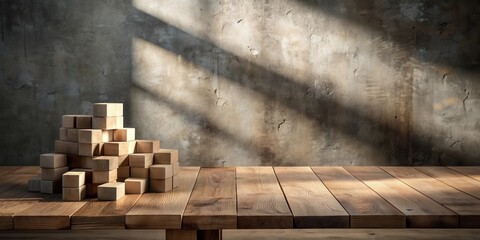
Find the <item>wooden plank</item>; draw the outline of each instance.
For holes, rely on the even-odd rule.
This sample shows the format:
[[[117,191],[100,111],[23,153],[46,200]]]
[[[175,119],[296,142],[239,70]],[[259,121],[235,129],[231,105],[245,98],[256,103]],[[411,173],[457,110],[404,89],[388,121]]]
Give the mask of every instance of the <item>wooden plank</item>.
[[[313,172],[309,167],[275,167],[274,169],[294,217],[295,228],[349,228],[349,215],[335,198]]]
[[[143,194],[131,210],[125,216],[126,228],[157,229],[180,229],[182,226],[182,217],[196,180],[199,171],[199,167],[182,167],[178,175],[179,186],[171,191],[166,193],[147,193]]]
[[[28,230],[43,229],[47,230],[60,229],[70,229],[70,217],[79,209],[86,204],[86,201],[78,202],[63,202],[61,196],[55,194],[39,202],[33,204],[29,207],[14,216],[14,228],[21,230]]]
[[[21,168],[18,166],[0,166],[0,176],[3,176],[15,170]]]
[[[458,227],[459,221],[458,215],[447,209],[431,199],[411,188],[397,179],[377,167],[345,167],[349,172],[362,181],[372,189],[404,214],[407,216],[407,227],[424,228],[449,227]]]
[[[448,208],[459,215],[460,219],[460,227],[480,227],[480,200],[473,197],[445,184],[421,172],[414,168],[408,167],[383,167],[382,169],[403,182],[413,188]]]
[[[71,229],[125,229],[125,215],[131,209],[141,196],[141,194],[129,194],[131,195],[126,195],[122,198],[116,201],[103,201],[93,200],[87,203],[71,217]]]
[[[16,214],[26,209],[36,202],[38,202],[38,200],[13,200],[9,201],[0,201],[0,230],[9,230],[13,229],[14,223],[13,219],[14,219],[15,214]]]
[[[473,196],[480,199],[480,182],[472,178],[445,167],[417,167],[417,169],[439,180],[440,181],[457,189]]]
[[[40,174],[41,172],[41,168],[38,166],[23,166],[10,172],[10,174]]]
[[[342,167],[311,167],[320,179],[347,211],[350,215],[350,228],[404,228],[406,224],[406,216],[399,211],[367,186],[352,175]]]
[[[28,180],[35,176],[39,173],[34,174],[30,174],[14,173],[10,172],[0,178],[0,200],[28,199],[42,199],[42,194],[35,192],[28,192]],[[21,168],[16,170],[22,171]]]
[[[450,166],[447,168],[449,168],[457,172],[461,173],[479,181],[480,181],[480,166]]]
[[[31,231],[28,230],[22,231],[17,230],[13,231],[0,231],[0,239],[11,240],[22,240],[26,239],[35,240],[43,239],[52,240],[86,240],[90,239],[115,240],[165,240],[165,230],[136,230],[130,229],[128,230],[73,230],[63,231],[53,230]]]
[[[237,220],[238,228],[248,228],[252,229],[271,228],[293,228],[293,217],[274,172],[272,167],[236,167],[237,195],[237,205],[238,215]]]
[[[183,221],[183,228],[188,229],[192,229],[207,230],[237,228],[237,222],[235,168],[202,168],[199,173],[196,183],[189,201],[185,210]]]

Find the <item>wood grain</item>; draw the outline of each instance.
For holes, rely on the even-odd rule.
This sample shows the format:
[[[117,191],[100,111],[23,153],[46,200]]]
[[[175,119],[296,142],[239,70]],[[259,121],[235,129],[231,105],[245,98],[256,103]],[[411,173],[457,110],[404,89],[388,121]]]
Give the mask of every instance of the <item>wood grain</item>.
[[[130,211],[125,215],[126,228],[157,229],[180,229],[182,226],[182,218],[196,180],[200,167],[181,167],[181,171],[178,175],[179,186],[171,191],[166,193],[147,193],[143,194]]]
[[[411,187],[446,207],[459,215],[460,219],[460,227],[480,227],[480,200],[473,197],[445,184],[411,167],[383,167],[382,169]]]
[[[9,171],[4,175],[0,177],[0,200],[28,199],[41,199],[42,197],[41,193],[32,192],[28,192],[28,180],[33,177],[38,175],[39,172],[32,171],[32,167],[19,167],[13,169]]]
[[[196,183],[184,214],[183,223],[183,228],[188,229],[194,229],[205,230],[237,228],[236,190],[235,177],[235,168],[202,168],[199,173]]]
[[[419,170],[439,180],[440,181],[457,189],[473,196],[480,199],[480,182],[472,178],[445,167],[415,167]]]
[[[14,219],[15,214],[19,213],[28,208],[33,204],[39,201],[37,200],[11,200],[9,201],[0,201],[0,230],[8,230],[13,229],[14,223],[13,219]]]
[[[295,228],[349,228],[349,215],[335,198],[309,167],[275,167],[274,169],[294,217]]]
[[[129,194],[116,201],[103,201],[93,200],[87,203],[71,217],[71,229],[125,229],[125,214],[131,209],[141,196],[141,194]]]
[[[14,216],[14,228],[21,230],[48,229],[70,229],[70,217],[79,209],[86,204],[86,201],[78,202],[63,202],[61,196],[56,194],[57,195],[52,195],[39,202],[33,204],[29,207]]]
[[[406,224],[406,216],[377,194],[367,186],[352,175],[342,167],[311,167],[320,179],[347,211],[350,215],[350,228],[404,228]]]
[[[411,188],[397,179],[393,177],[384,171],[377,167],[345,167],[350,173],[362,181],[386,200],[407,216],[407,227],[425,228],[444,227],[458,227],[459,220],[458,215],[447,209],[431,199]]]
[[[280,187],[272,167],[236,167],[237,192],[238,228],[248,228],[252,229],[271,228],[293,228],[293,217],[286,200]]]
[[[480,166],[451,166],[447,167],[457,172],[461,173],[470,177],[478,181],[480,181]]]

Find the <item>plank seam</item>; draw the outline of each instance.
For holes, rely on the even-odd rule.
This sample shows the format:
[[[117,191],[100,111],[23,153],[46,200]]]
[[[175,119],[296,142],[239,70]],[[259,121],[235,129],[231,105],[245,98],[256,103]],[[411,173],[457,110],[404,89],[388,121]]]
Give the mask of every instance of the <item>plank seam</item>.
[[[278,184],[279,185],[282,192],[285,200],[286,202],[292,217],[293,225],[293,229],[295,229],[296,228],[295,215],[294,215],[289,202],[287,198],[283,189],[283,187],[279,180],[276,172],[275,167],[272,167],[274,174]]]
[[[447,168],[457,173],[461,174],[470,178],[476,181],[480,181],[480,180],[477,179],[471,176],[456,170],[453,168],[451,167],[453,166],[447,166]]]

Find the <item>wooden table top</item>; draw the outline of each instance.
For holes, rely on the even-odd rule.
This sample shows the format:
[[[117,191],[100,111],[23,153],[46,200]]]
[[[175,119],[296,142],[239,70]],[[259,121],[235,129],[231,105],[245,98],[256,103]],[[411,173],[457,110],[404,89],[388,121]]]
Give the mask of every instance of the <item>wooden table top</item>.
[[[189,229],[206,230],[210,229],[329,228],[435,228],[480,227],[480,167],[230,167],[216,168],[182,167],[179,176],[179,187],[168,193],[151,193],[128,195],[117,201],[100,201],[93,199],[77,202],[62,202],[60,194],[49,195],[27,192],[27,180],[40,172],[39,167],[0,167],[0,229],[125,229]]]

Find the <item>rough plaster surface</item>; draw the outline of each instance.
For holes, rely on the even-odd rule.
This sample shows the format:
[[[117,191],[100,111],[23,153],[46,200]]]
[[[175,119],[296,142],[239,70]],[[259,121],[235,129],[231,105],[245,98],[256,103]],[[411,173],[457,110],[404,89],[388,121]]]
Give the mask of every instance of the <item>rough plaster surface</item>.
[[[231,165],[363,165],[480,164],[480,5],[478,1],[252,1],[191,1],[187,0],[139,1],[10,1],[0,0],[0,165],[38,164],[38,154],[52,151],[62,114],[90,112],[90,103],[101,101],[125,102],[125,125],[137,128],[137,138],[160,139],[163,147],[179,148],[182,165],[226,166]]]

